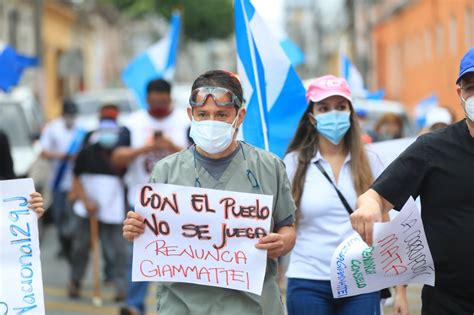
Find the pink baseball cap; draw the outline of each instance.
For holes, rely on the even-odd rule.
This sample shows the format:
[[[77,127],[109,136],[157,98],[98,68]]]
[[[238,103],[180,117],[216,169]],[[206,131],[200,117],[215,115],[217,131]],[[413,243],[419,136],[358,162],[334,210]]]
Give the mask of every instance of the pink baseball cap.
[[[341,78],[331,75],[325,75],[317,78],[312,81],[309,86],[306,93],[306,97],[307,101],[318,102],[329,97],[337,95],[341,96],[345,98],[351,102],[351,93],[348,85],[345,79]]]

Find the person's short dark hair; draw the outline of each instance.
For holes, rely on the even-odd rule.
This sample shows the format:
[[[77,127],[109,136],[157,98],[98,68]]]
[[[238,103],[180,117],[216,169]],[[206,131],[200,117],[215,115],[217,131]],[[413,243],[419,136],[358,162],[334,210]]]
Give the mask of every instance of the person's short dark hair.
[[[231,91],[235,94],[242,104],[244,103],[242,86],[236,74],[228,71],[218,70],[212,70],[206,72],[198,77],[194,82],[192,86],[192,91],[200,87],[206,86],[219,87],[225,88]]]
[[[75,115],[78,113],[78,109],[77,105],[72,99],[68,98],[66,98],[63,102],[63,115]]]
[[[171,84],[167,81],[163,79],[156,79],[148,82],[146,89],[147,95],[151,93],[152,92],[158,92],[170,94],[171,92]]]

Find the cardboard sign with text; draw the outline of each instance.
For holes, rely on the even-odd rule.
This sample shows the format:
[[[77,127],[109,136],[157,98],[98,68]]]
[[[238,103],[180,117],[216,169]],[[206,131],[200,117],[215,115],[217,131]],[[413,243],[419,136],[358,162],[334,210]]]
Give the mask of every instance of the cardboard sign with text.
[[[132,281],[149,281],[182,282],[227,288],[261,294],[266,267],[267,253],[254,247],[258,239],[268,234],[271,222],[273,196],[189,187],[165,184],[138,185],[135,206],[135,211],[145,218],[145,233],[134,241],[133,252]]]
[[[434,286],[435,278],[434,264],[426,238],[420,214],[414,200],[410,197],[396,218],[390,222],[374,224],[373,246],[369,248],[357,233],[353,235],[340,244],[334,253],[331,262],[331,284],[334,298],[346,297],[371,292],[401,284],[415,283],[426,284]]]
[[[37,217],[36,213],[28,208],[28,201],[34,189],[33,179],[24,179],[0,181],[0,314],[45,314],[39,243]]]

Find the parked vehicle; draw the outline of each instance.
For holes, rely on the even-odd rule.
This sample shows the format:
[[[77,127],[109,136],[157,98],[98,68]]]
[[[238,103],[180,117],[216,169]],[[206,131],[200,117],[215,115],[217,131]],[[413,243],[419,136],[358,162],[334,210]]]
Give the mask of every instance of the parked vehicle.
[[[40,147],[34,144],[34,135],[29,131],[32,127],[28,122],[27,116],[23,108],[19,102],[9,98],[8,99],[0,98],[0,127],[7,135],[10,143],[15,173],[17,177],[26,177],[31,165],[37,158],[40,152]]]
[[[99,109],[105,104],[110,103],[117,105],[120,109],[120,115],[118,119],[119,123],[123,124],[131,113],[139,109],[139,107],[131,91],[124,88],[119,88],[115,89],[111,89],[95,90],[80,92],[73,95],[72,96],[73,101],[78,105],[78,122],[80,126],[88,130],[92,130],[97,128],[99,123],[98,114]]]

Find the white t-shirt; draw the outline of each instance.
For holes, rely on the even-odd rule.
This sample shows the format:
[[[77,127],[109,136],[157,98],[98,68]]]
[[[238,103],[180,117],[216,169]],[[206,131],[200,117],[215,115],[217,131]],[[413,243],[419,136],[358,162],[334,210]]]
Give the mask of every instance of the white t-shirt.
[[[90,174],[82,174],[79,178],[85,191],[85,193],[91,201],[97,205],[98,212],[97,217],[100,222],[111,224],[121,224],[124,219],[125,210],[124,195],[124,189],[122,184],[120,178],[114,175]],[[83,218],[88,218],[87,210],[81,200],[79,200],[74,203],[73,207],[74,213]]]
[[[130,130],[131,136],[131,148],[137,148],[153,141],[155,131],[161,131],[164,136],[172,140],[175,145],[185,148],[188,146],[188,141],[187,132],[190,125],[190,121],[185,111],[181,109],[174,109],[170,115],[162,119],[156,119],[149,115],[146,110],[139,111],[132,115],[125,125]],[[125,178],[128,188],[128,200],[129,204],[133,205],[135,201],[136,185],[148,183],[153,167],[157,162],[172,153],[166,150],[162,150],[144,155],[138,156],[128,167]]]
[[[330,263],[332,255],[339,244],[354,232],[351,225],[349,215],[333,187],[314,163],[317,159],[335,184],[333,172],[329,164],[319,152],[312,159],[308,168],[299,210],[300,214],[297,230],[296,244],[292,251],[286,276],[290,278],[297,278],[315,280],[330,280]],[[350,153],[346,158],[340,172],[337,187],[354,211],[357,197],[353,184],[350,166]],[[296,170],[299,156],[296,152],[291,152],[284,159],[288,176],[292,183]],[[367,152],[374,179],[383,171],[383,165],[380,159],[375,154]]]
[[[67,153],[73,141],[77,134],[78,129],[77,124],[74,124],[73,128],[69,129],[66,126],[64,118],[60,117],[48,123],[45,127],[40,138],[40,144],[43,150],[56,153],[65,154]],[[72,184],[72,174],[73,164],[72,162],[68,162],[66,170],[60,184],[59,189],[61,191],[70,191]],[[52,163],[52,170],[50,177],[50,182],[52,186],[61,161],[55,159]]]

